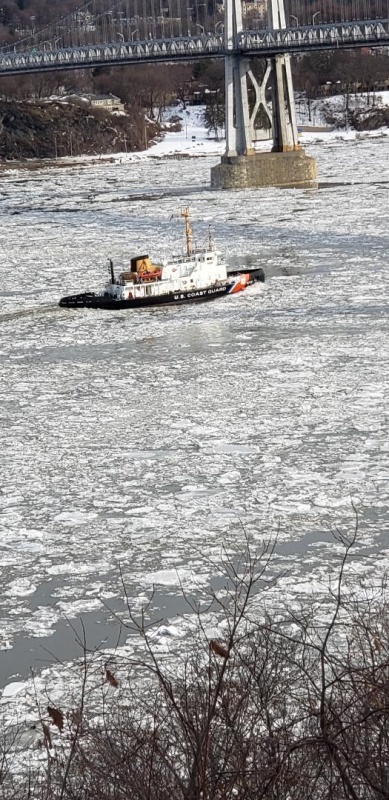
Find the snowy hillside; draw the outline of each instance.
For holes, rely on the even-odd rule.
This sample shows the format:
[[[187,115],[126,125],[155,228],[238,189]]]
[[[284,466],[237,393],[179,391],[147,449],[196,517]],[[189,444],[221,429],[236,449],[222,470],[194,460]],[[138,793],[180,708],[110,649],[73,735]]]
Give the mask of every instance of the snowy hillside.
[[[191,156],[222,154],[225,149],[224,131],[220,131],[220,139],[216,142],[214,137],[209,135],[204,124],[204,106],[188,106],[188,108],[178,107],[168,108],[163,119],[167,129],[163,140],[149,148],[147,155],[158,157],[179,153]],[[378,130],[358,132],[348,128],[345,118],[346,112],[345,106],[346,102],[344,94],[327,98],[321,98],[308,104],[305,97],[296,96],[296,113],[298,127],[318,128],[318,130],[300,131],[300,140],[302,144],[319,140],[327,140],[342,138],[349,139],[389,135],[389,128],[385,127]],[[376,107],[389,105],[389,92],[380,92],[377,96],[358,95],[349,97],[349,111],[359,108],[365,108],[367,112],[372,109],[372,103]],[[181,132],[172,132],[168,130],[169,122],[178,117],[181,119]],[[256,142],[256,149],[267,150],[272,146],[270,141]],[[336,122],[330,127],[326,121],[330,113]],[[323,126],[329,129],[323,131]]]

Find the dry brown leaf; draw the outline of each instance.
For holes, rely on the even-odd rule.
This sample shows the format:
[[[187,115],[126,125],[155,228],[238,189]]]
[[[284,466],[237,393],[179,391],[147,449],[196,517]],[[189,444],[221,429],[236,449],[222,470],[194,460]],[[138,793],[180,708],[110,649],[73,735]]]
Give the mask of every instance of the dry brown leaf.
[[[77,727],[81,725],[82,721],[82,711],[80,708],[76,708],[71,711],[69,716],[71,723]]]
[[[42,727],[44,736],[44,740],[46,745],[50,749],[52,748],[52,744],[50,730],[48,726],[48,725],[43,722],[42,723]]]
[[[107,668],[106,669],[106,679],[108,683],[112,686],[116,688],[119,686],[118,680],[115,677],[111,671]]]
[[[377,637],[374,637],[374,647],[377,653],[380,654],[382,650],[382,645],[380,641]]]
[[[310,710],[313,715],[317,715],[319,714],[319,710],[316,702],[311,698],[309,698],[309,704]]]
[[[47,711],[54,725],[61,731],[63,730],[63,712],[58,709],[48,706]]]
[[[225,659],[229,658],[229,652],[225,647],[215,640],[210,640],[209,645],[210,650],[212,651],[217,655]]]

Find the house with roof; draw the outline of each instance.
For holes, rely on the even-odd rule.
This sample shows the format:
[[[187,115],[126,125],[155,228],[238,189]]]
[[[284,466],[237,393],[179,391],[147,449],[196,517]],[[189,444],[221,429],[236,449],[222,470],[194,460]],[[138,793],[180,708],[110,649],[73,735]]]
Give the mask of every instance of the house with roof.
[[[89,101],[90,105],[94,107],[98,107],[110,112],[119,111],[124,112],[124,105],[119,97],[111,94],[86,94],[82,96]]]

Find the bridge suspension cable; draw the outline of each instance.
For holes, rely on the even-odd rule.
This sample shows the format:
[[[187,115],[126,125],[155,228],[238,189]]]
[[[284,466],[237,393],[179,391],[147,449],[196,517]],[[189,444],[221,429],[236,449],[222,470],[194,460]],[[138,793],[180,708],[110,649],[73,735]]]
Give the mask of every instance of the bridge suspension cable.
[[[177,39],[183,37],[222,35],[224,30],[224,0],[89,0],[85,4],[48,25],[40,25],[40,18],[35,18],[29,29],[16,28],[10,34],[6,45],[1,48],[1,52],[45,50],[56,50],[94,45],[127,43],[141,41]],[[327,24],[378,19],[384,21],[389,19],[389,0],[285,0],[285,22],[287,28],[321,27]],[[243,29],[251,31],[272,29],[269,0],[242,0]]]
[[[214,0],[149,0],[91,0],[67,15],[48,25],[40,27],[37,18],[29,30],[23,30],[17,36],[17,31],[0,51],[19,50],[27,50],[36,48],[57,49],[124,41],[128,42],[155,39],[164,39],[203,34],[213,33],[217,24],[220,29],[224,19],[223,5]]]

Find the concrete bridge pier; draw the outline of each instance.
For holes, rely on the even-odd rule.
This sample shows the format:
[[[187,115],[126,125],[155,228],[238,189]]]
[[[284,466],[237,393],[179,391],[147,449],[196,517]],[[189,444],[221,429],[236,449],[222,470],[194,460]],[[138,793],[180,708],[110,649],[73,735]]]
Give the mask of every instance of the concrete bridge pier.
[[[211,170],[211,187],[220,189],[249,188],[270,186],[289,187],[305,187],[314,185],[317,176],[315,159],[308,157],[298,143],[297,128],[290,60],[289,55],[276,55],[268,65],[261,86],[256,80],[250,68],[249,60],[238,53],[238,36],[242,29],[241,0],[225,0],[225,40],[228,53],[225,58],[226,130],[226,151],[219,164]],[[256,153],[254,149],[255,119],[261,105],[272,124],[273,147],[271,152]],[[271,0],[272,26],[276,29],[285,28],[285,17],[283,0]],[[265,92],[270,73],[272,80],[272,110],[267,107]],[[248,97],[248,84],[249,80],[255,93],[255,103],[250,115]]]

